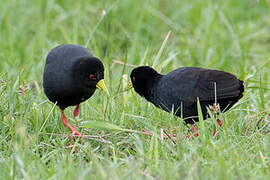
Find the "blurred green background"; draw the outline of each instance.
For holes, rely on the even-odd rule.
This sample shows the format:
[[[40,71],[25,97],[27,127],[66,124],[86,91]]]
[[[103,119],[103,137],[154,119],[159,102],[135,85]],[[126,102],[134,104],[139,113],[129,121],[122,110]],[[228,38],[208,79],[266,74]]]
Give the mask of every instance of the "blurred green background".
[[[268,179],[270,172],[269,104],[270,46],[270,0],[180,0],[129,0],[92,0],[88,1],[56,0],[1,0],[0,5],[0,179],[144,179]],[[125,82],[122,78],[123,73],[129,75],[133,65],[150,65],[165,74],[179,67],[186,66],[196,66],[229,71],[246,82],[245,95],[234,108],[220,117],[226,124],[220,129],[216,138],[211,137],[184,139],[188,128],[183,125],[181,120],[152,106],[134,92],[122,93]],[[74,139],[64,136],[70,132],[62,127],[59,110],[46,99],[42,87],[42,76],[46,56],[50,49],[62,43],[81,44],[102,60],[106,68],[105,81],[113,97],[107,99],[98,91],[92,98],[82,105],[82,110],[79,121],[89,121],[89,129],[84,133],[99,136],[88,139]],[[159,133],[160,127],[177,132],[176,145],[167,139],[163,140],[156,136],[147,136],[121,130],[126,129],[139,131],[143,128]],[[206,121],[206,129],[211,133],[214,122]],[[71,118],[72,108],[67,111]],[[130,65],[124,67],[119,61]]]

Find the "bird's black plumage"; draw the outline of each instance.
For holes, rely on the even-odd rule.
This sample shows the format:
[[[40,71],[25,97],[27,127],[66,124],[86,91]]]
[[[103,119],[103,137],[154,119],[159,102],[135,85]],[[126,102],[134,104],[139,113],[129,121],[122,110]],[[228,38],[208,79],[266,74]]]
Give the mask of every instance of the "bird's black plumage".
[[[87,49],[82,47],[78,45],[68,44],[63,44],[52,49],[47,56],[46,61],[43,78],[43,83],[44,91],[49,100],[56,104],[60,107],[61,111],[61,117],[63,125],[71,130],[73,134],[78,135],[82,134],[76,131],[76,127],[71,127],[68,123],[68,121],[64,113],[64,109],[69,106],[77,105],[74,111],[74,117],[77,118],[79,111],[79,104],[84,101],[91,97],[97,88],[106,91],[107,95],[108,92],[104,83],[104,67],[101,61],[97,58],[92,56],[92,55]]]
[[[45,93],[49,100],[56,104],[63,110],[67,107],[79,104],[84,101],[91,97],[95,91],[98,81],[104,78],[104,68],[102,63],[99,59],[94,57],[87,49],[82,47],[78,45],[68,44],[58,46],[51,50],[47,56],[43,79],[43,85]],[[90,79],[89,76],[93,75],[94,78]]]
[[[227,72],[217,70],[213,70],[195,67],[185,67],[177,69],[165,75],[161,75],[152,68],[147,66],[141,66],[133,69],[130,76],[135,91],[156,106],[168,112],[174,111],[177,116],[184,118],[185,122],[191,124],[198,120],[197,105],[197,98],[199,98],[204,119],[207,119],[207,107],[214,104],[216,99],[221,111],[226,111],[231,107],[243,96],[244,88],[243,81],[239,80],[233,75]],[[215,83],[216,85],[216,97],[215,94]]]

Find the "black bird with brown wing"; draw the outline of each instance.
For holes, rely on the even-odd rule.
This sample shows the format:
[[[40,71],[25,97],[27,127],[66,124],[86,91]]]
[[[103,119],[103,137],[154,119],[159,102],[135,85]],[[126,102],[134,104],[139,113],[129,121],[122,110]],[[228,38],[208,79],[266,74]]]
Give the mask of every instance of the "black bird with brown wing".
[[[212,107],[216,101],[219,106],[221,112],[224,112],[231,108],[243,95],[244,89],[244,82],[238,79],[230,73],[222,71],[193,67],[183,67],[175,70],[165,75],[160,74],[152,68],[148,66],[141,66],[132,70],[130,77],[135,91],[141,96],[145,98],[148,101],[152,103],[157,107],[169,112],[173,111],[176,116],[183,118],[186,123],[191,125],[196,137],[198,135],[194,124],[194,122],[198,121],[197,99],[199,99],[202,111],[203,117],[205,120],[207,117],[207,107]],[[222,122],[218,121],[220,127]]]

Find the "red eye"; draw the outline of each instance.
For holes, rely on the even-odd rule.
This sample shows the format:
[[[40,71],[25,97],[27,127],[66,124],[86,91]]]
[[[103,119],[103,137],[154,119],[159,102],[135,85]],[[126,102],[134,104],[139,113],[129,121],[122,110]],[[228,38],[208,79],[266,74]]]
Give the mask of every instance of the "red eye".
[[[136,79],[135,78],[134,76],[132,79],[132,80],[134,83]]]
[[[89,76],[90,79],[95,80],[96,80],[96,79],[95,75],[91,74]]]

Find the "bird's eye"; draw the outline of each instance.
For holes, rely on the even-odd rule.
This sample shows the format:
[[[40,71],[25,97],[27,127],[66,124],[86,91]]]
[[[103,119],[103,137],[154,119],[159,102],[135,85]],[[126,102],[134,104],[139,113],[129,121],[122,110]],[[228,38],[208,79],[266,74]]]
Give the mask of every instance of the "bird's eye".
[[[132,80],[134,83],[136,79],[135,78],[134,76],[132,79]]]
[[[96,79],[95,75],[91,74],[89,76],[90,79],[95,80],[96,80]]]

